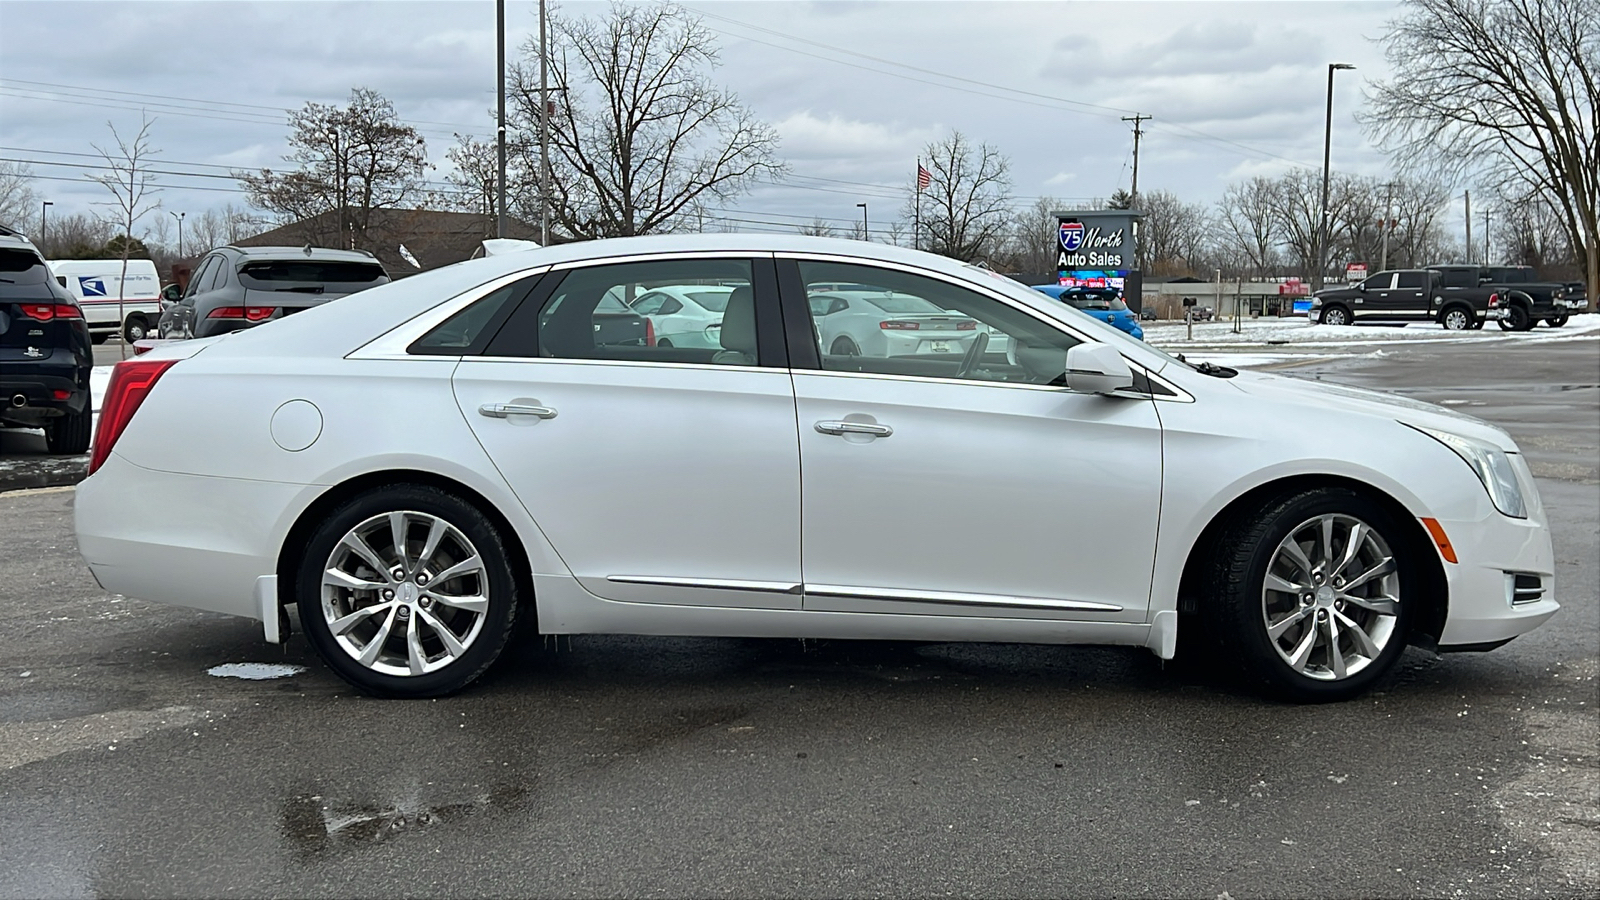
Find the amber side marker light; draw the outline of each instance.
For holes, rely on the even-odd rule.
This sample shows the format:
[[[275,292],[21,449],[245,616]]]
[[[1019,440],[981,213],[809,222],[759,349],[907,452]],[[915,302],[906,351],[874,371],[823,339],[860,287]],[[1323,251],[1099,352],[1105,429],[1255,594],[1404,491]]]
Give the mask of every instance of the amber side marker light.
[[[1437,519],[1424,517],[1421,520],[1445,560],[1450,563],[1459,563],[1451,542]]]

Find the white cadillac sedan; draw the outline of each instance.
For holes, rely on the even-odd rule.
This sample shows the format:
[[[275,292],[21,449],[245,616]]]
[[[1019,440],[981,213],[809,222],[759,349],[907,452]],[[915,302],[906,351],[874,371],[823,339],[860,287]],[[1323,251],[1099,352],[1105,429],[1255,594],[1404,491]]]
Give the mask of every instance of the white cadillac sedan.
[[[375,695],[443,695],[473,682],[500,656],[520,622],[543,632],[1124,644],[1172,658],[1180,635],[1276,696],[1305,701],[1349,699],[1385,677],[1408,642],[1446,649],[1492,649],[1554,615],[1552,543],[1533,479],[1514,442],[1500,429],[1441,408],[1369,392],[1182,362],[1020,284],[942,257],[875,244],[811,238],[714,234],[590,241],[467,262],[379,287],[240,334],[168,345],[115,366],[75,516],[80,550],[107,591],[261,620],[267,641],[283,641],[292,604],[312,645],[337,674]],[[985,325],[960,353],[836,354],[818,343],[809,288],[841,282],[923,299]],[[731,285],[717,348],[605,342],[594,310],[619,284]]]

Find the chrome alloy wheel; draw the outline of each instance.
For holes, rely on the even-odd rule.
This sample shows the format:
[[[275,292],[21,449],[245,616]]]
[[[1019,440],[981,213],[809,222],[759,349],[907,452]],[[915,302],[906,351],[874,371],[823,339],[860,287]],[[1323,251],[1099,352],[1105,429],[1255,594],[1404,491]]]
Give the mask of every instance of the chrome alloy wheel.
[[[1466,330],[1471,327],[1471,322],[1466,312],[1456,307],[1445,314],[1443,322],[1444,327],[1448,330]]]
[[[1347,315],[1343,308],[1339,307],[1332,307],[1325,310],[1323,314],[1323,323],[1328,325],[1339,326],[1343,326],[1347,324]]]
[[[1268,564],[1262,591],[1262,615],[1268,638],[1281,658],[1296,672],[1314,679],[1334,682],[1356,674],[1376,660],[1396,634],[1400,606],[1398,565],[1388,544],[1378,532],[1354,516],[1334,513],[1311,518],[1292,529],[1279,545]]]
[[[422,675],[445,668],[464,654],[481,632],[489,605],[489,581],[480,553],[459,529],[435,515],[414,511],[394,511],[369,518],[349,530],[335,546],[324,567],[321,592],[321,611],[336,642],[350,657],[374,672],[398,676]]]

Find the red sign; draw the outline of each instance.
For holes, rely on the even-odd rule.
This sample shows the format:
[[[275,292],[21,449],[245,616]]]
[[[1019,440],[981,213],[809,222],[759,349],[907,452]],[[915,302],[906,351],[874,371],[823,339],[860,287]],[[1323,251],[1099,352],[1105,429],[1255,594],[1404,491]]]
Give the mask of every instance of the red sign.
[[[1365,280],[1368,274],[1367,264],[1363,263],[1349,263],[1346,267],[1346,274],[1347,282],[1351,284]]]

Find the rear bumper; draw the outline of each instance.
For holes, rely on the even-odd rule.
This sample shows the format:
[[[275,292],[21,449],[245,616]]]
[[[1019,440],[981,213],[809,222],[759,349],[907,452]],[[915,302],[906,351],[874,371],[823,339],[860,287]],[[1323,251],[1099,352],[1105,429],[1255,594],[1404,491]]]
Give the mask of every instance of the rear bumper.
[[[255,594],[257,578],[275,575],[280,547],[295,512],[304,508],[322,488],[296,484],[175,474],[137,467],[113,451],[101,469],[78,486],[73,510],[79,550],[97,580],[106,590],[140,599],[253,618],[260,616]]]
[[[55,350],[51,357],[38,361],[6,360],[0,367],[0,419],[17,422],[40,421],[71,413],[81,413],[90,400],[89,382],[90,366],[78,364],[69,350]],[[24,401],[21,405],[15,404],[18,396]]]

